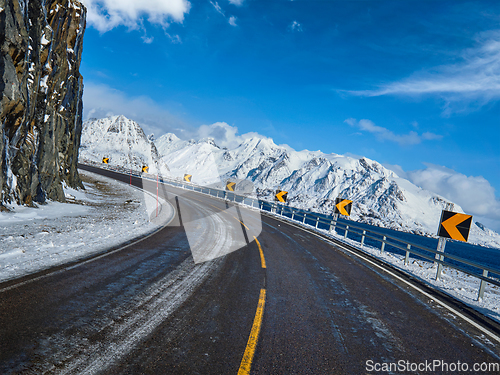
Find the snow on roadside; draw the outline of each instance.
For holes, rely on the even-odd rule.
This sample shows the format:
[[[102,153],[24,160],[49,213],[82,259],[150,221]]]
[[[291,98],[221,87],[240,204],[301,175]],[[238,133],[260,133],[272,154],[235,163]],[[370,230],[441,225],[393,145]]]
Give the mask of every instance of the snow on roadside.
[[[405,256],[388,252],[381,253],[380,249],[365,245],[362,250],[377,258],[386,262],[405,272],[413,275],[425,283],[463,302],[488,317],[500,322],[500,288],[495,285],[487,284],[483,299],[477,302],[480,280],[465,273],[449,267],[444,267],[441,276],[439,280],[434,280],[438,269],[432,262],[416,259],[410,256],[409,265],[404,265]],[[335,238],[340,239],[353,245],[359,248],[360,243],[350,239],[345,240],[343,236],[336,234]]]
[[[490,318],[500,322],[500,289],[497,285],[487,284],[486,286],[483,299],[477,302],[480,280],[465,273],[448,267],[443,267],[441,278],[439,280],[435,280],[437,269],[432,262],[416,259],[410,253],[410,262],[407,266],[404,263],[405,256],[385,251],[382,253],[379,249],[365,244],[362,248],[359,242],[348,238],[344,238],[344,236],[321,229],[317,229],[313,226],[295,221],[277,214],[271,214],[278,218],[319,232],[340,241],[351,245],[401,270],[406,273],[414,276],[433,288],[441,291],[461,301],[482,314]]]
[[[85,171],[79,171],[86,190],[64,189],[68,203],[50,202],[37,208],[17,206],[10,212],[0,212],[0,281],[6,281],[97,253],[153,231],[168,222],[173,214],[173,208],[162,199],[160,215],[156,219],[156,197],[122,183]]]

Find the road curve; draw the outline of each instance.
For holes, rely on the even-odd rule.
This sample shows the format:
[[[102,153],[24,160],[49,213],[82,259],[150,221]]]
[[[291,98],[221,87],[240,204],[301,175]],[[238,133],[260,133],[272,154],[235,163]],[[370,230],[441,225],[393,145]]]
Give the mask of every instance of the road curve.
[[[444,364],[465,363],[472,368],[474,363],[500,364],[500,353],[496,344],[477,329],[406,284],[351,253],[293,225],[266,216],[262,216],[262,224],[243,220],[229,211],[230,204],[212,197],[163,186],[159,192],[181,212],[172,223],[152,236],[107,256],[46,274],[41,278],[24,278],[19,284],[0,285],[0,373],[115,374],[235,374],[249,369],[256,374],[358,374],[370,372],[367,364],[400,362],[421,363],[442,360]],[[199,228],[198,239],[213,251],[214,245],[223,246],[228,240],[243,245],[242,249],[207,262],[194,264],[185,227],[194,222]],[[156,193],[156,183],[133,178],[134,183]],[[255,241],[248,233],[260,224],[263,230]],[[103,170],[105,175],[129,182],[129,177]],[[251,339],[257,324],[258,330],[252,350]],[[426,373],[422,371],[398,371],[392,373]],[[242,360],[250,351],[252,355],[245,365]],[[263,314],[259,320],[259,305]]]

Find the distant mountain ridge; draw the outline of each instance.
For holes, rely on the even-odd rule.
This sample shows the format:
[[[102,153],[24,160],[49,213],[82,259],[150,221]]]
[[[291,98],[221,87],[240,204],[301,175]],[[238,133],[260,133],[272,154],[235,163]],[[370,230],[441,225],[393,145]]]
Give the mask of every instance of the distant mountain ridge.
[[[122,116],[112,116],[102,119],[93,119],[87,120],[83,124],[79,157],[84,159],[100,163],[104,157],[109,158],[111,164],[118,165],[127,168],[131,168],[135,170],[141,170],[143,166],[149,166],[149,173],[157,173],[164,174],[168,173],[168,168],[162,160],[153,140],[148,138],[139,124]]]
[[[134,133],[127,127],[121,127],[120,132],[128,132],[129,143],[111,141],[116,136],[102,135],[105,128],[108,134],[111,124],[117,121],[131,125],[131,121],[121,116],[85,122],[82,137],[81,156],[88,156],[90,150],[108,150],[114,163],[128,168],[141,149],[144,156],[151,154],[152,161],[157,164],[162,163],[161,174],[180,178],[186,173],[191,174],[194,182],[202,185],[215,184],[223,187],[227,179],[244,179],[252,181],[255,187],[254,196],[272,201],[276,189],[288,190],[288,204],[299,208],[308,209],[331,215],[336,197],[353,200],[351,219],[383,227],[427,235],[435,236],[441,212],[449,201],[439,195],[423,189],[400,177],[377,162],[363,157],[358,159],[336,154],[325,154],[319,151],[297,151],[287,146],[278,146],[269,138],[252,137],[246,139],[237,147],[230,149],[219,147],[213,138],[198,140],[182,140],[172,133],[168,133],[153,141],[148,140],[138,123],[133,123]],[[500,235],[479,223],[472,226],[469,241],[473,243],[500,248]],[[461,207],[455,203],[454,211],[463,212]],[[141,163],[133,163],[137,168]]]

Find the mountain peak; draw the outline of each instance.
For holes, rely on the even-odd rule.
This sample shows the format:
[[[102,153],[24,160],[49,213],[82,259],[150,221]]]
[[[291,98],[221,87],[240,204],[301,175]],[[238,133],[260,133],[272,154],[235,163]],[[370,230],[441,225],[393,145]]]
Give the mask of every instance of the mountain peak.
[[[80,154],[81,158],[100,163],[103,157],[108,157],[111,164],[128,168],[140,169],[145,165],[149,166],[149,173],[155,173],[159,172],[168,174],[168,168],[161,160],[154,142],[148,138],[140,125],[136,122],[127,118],[122,115],[117,116],[110,116],[106,118],[98,120],[87,120],[84,124],[82,131]]]
[[[198,140],[182,140],[172,133],[167,133],[153,142],[131,130],[132,121],[120,120],[116,117],[114,123],[122,123],[119,133],[107,133],[106,124],[113,123],[111,119],[94,120],[92,130],[87,125],[82,135],[81,155],[87,156],[92,153],[98,162],[104,149],[114,163],[125,165],[134,159],[136,164],[146,162],[144,157],[155,144],[162,162],[169,166],[172,176],[181,177],[186,173],[193,175],[193,181],[199,184],[218,183],[232,177],[252,181],[255,187],[255,195],[262,199],[274,199],[274,189],[279,187],[288,192],[289,204],[302,209],[309,209],[330,215],[336,198],[340,197],[354,201],[351,219],[383,227],[433,235],[445,203],[444,199],[405,180],[375,161],[365,157],[355,157],[304,150],[297,151],[286,145],[276,145],[272,139],[258,136],[245,138],[238,146],[228,149],[220,148],[212,137]],[[471,242],[500,247],[500,236],[495,237],[480,224],[471,229]],[[456,211],[462,211],[457,204]]]
[[[206,138],[201,139],[196,143],[200,144],[205,143],[217,148],[220,149],[220,147],[215,143],[215,139],[212,137],[208,137]]]

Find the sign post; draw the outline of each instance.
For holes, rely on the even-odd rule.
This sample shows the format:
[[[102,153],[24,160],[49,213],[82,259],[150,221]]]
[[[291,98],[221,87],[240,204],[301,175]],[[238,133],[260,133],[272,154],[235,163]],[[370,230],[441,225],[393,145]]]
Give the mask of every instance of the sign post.
[[[287,199],[287,196],[288,192],[286,191],[277,190],[275,196],[275,201],[283,203],[286,203]]]
[[[351,211],[352,209],[352,205],[353,201],[345,199],[339,197],[335,199],[337,200],[336,201],[334,209],[334,214],[340,214],[346,216],[350,216]]]
[[[229,200],[228,196],[227,191],[233,192],[233,199],[236,203],[236,195],[234,194],[235,190],[236,182],[233,182],[229,180],[227,180],[225,188],[225,193],[224,191],[225,198],[227,198]]]
[[[235,184],[235,182],[231,182],[229,179],[226,183],[226,190],[233,192],[235,191],[236,182]]]
[[[438,229],[439,243],[438,241],[437,252],[444,253],[447,239],[452,239],[467,242],[473,217],[470,215],[460,213],[452,212],[453,207],[453,203],[447,203],[446,208],[442,213]],[[437,281],[440,278],[442,269],[442,263],[438,263],[436,278]],[[436,254],[435,259],[441,262],[444,261],[444,255]]]
[[[273,199],[277,202],[286,203],[287,199],[287,195],[289,193],[286,191],[281,191],[279,188],[277,191],[276,189],[275,199]],[[278,205],[276,204],[275,208],[274,206],[274,211],[270,211],[276,214]],[[283,212],[283,211],[284,210],[280,211]]]
[[[338,218],[339,218],[339,214],[346,216],[350,216],[353,201],[345,199],[342,199],[339,195],[336,199],[334,208],[333,219],[334,224],[330,227],[330,231],[335,231],[336,226]],[[347,232],[347,228],[345,232],[346,234]]]

